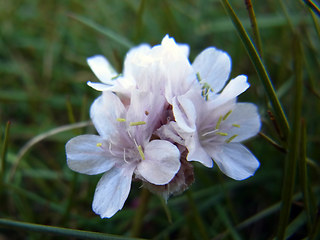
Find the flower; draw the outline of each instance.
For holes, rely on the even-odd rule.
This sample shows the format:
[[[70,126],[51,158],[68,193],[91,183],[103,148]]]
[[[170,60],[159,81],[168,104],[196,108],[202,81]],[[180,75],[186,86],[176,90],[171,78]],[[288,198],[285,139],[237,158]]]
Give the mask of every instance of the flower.
[[[174,39],[166,35],[163,39],[160,45],[157,45],[151,48],[149,45],[143,44],[130,50],[127,54],[124,63],[124,69],[123,74],[118,76],[109,63],[107,59],[100,55],[93,56],[87,60],[91,68],[95,74],[102,83],[98,83],[88,82],[88,85],[99,91],[113,91],[123,98],[130,98],[130,93],[132,89],[136,89],[153,92],[165,96],[167,102],[171,104],[172,98],[183,94],[192,88],[199,87],[193,68],[188,59],[189,46],[185,45],[179,45],[175,43]]]
[[[155,98],[152,93],[138,91],[132,92],[130,107],[126,109],[118,97],[113,93],[108,91],[96,100],[91,107],[91,117],[99,135],[81,135],[72,139],[66,144],[67,164],[72,170],[89,175],[104,173],[97,186],[94,197],[93,204],[93,210],[102,217],[111,217],[122,207],[129,194],[133,174],[139,178],[152,184],[161,185],[167,184],[173,178],[180,168],[180,153],[177,147],[168,141],[158,139],[150,140],[153,130],[159,123],[163,111],[164,99],[159,97]]]
[[[89,175],[104,173],[97,186],[93,202],[93,210],[102,217],[110,217],[123,207],[130,191],[132,178],[141,180],[143,186],[167,199],[171,194],[179,194],[188,188],[194,180],[193,161],[197,161],[208,167],[213,167],[214,161],[222,172],[233,179],[242,180],[253,175],[259,166],[259,162],[254,156],[241,142],[259,133],[260,121],[256,105],[249,103],[237,103],[237,97],[249,87],[246,76],[241,75],[227,82],[231,71],[231,60],[228,54],[213,47],[208,48],[201,52],[191,65],[188,58],[189,49],[188,45],[178,44],[167,35],[160,44],[153,47],[143,44],[132,49],[127,53],[122,74],[116,72],[106,58],[100,55],[88,58],[87,62],[101,83],[88,82],[88,85],[103,93],[93,103],[90,110],[90,116],[99,135],[81,135],[70,140],[66,145],[67,164],[72,170]]]

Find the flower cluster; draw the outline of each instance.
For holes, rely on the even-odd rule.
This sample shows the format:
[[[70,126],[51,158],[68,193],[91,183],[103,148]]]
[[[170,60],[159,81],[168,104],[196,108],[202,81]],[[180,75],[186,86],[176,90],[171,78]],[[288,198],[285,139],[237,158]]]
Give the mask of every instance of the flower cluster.
[[[105,57],[99,55],[88,58],[88,64],[101,83],[88,82],[88,85],[103,93],[93,103],[90,110],[90,116],[99,135],[81,135],[71,139],[66,145],[67,164],[72,170],[89,175],[104,173],[96,188],[93,203],[93,210],[103,218],[112,216],[123,207],[130,191],[132,179],[141,180],[144,187],[167,198],[171,195],[184,191],[194,180],[193,168],[190,162],[197,161],[208,167],[212,167],[214,162],[225,175],[237,180],[242,180],[253,175],[259,166],[259,162],[241,142],[257,134],[260,128],[260,120],[256,106],[250,103],[237,103],[237,96],[249,87],[246,76],[241,75],[227,82],[231,69],[231,61],[228,54],[211,46],[199,54],[191,65],[188,59],[189,46],[175,43],[173,38],[165,36],[160,44],[153,47],[144,44],[131,49],[126,55],[123,73],[118,75]]]

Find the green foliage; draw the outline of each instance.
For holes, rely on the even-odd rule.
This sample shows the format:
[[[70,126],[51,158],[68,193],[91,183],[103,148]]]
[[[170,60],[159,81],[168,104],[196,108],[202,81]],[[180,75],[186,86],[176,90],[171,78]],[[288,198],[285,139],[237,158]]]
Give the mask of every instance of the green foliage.
[[[317,239],[319,232],[319,220],[320,190],[319,186],[320,106],[320,86],[319,81],[320,67],[320,23],[317,8],[310,7],[310,1],[288,1],[282,0],[252,1],[253,8],[248,11],[245,3],[250,1],[186,0],[168,1],[146,0],[44,1],[0,0],[0,204],[0,239],[129,239],[129,236],[160,239],[268,239],[277,237],[281,239]],[[94,128],[88,123],[90,103],[100,94],[86,85],[87,80],[97,81],[86,63],[86,58],[96,54],[104,54],[120,73],[124,57],[130,47],[141,43],[158,44],[167,32],[179,42],[190,44],[190,61],[207,46],[215,46],[229,53],[233,63],[231,77],[241,74],[247,74],[251,88],[240,96],[240,101],[249,101],[258,105],[263,125],[260,136],[248,142],[248,146],[260,161],[261,166],[253,177],[240,182],[223,177],[216,168],[211,169],[195,164],[195,182],[186,193],[169,199],[167,205],[155,195],[149,195],[135,183],[123,210],[110,219],[101,219],[92,212],[91,205],[94,192],[99,177],[74,174],[66,165],[64,145],[71,137],[84,133],[94,133]]]

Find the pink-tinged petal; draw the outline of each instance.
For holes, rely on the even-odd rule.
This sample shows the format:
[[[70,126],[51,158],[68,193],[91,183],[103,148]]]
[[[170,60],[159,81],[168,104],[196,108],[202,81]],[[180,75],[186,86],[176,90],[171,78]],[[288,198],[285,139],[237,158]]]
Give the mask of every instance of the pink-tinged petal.
[[[177,143],[181,145],[185,145],[184,140],[180,135],[181,132],[183,132],[176,122],[172,121],[171,120],[168,124],[164,125],[163,124],[160,128],[159,127],[155,133],[160,139],[166,140]]]
[[[213,47],[209,47],[203,51],[197,56],[192,65],[196,73],[199,73],[201,79],[201,83],[206,83],[212,88],[215,93],[218,93],[222,89],[226,82],[229,76],[231,69],[231,60],[228,54],[224,52]]]
[[[239,75],[239,76],[235,78],[230,81],[219,95],[212,100],[212,106],[210,107],[216,107],[221,105],[235,98],[242,93],[247,90],[248,87],[250,86],[248,82],[247,81],[247,76],[243,75]]]
[[[221,125],[222,130],[225,126],[229,128],[226,132],[231,136],[238,135],[231,142],[240,142],[256,135],[260,130],[261,124],[260,119],[257,108],[254,104],[248,103],[237,103],[235,107],[231,113],[227,118]]]
[[[100,55],[97,55],[87,58],[87,62],[91,69],[99,80],[104,83],[106,84],[113,85],[112,78],[118,75],[117,73],[109,62],[104,56]]]
[[[143,160],[138,164],[137,169],[137,173],[139,174],[150,183],[158,185],[163,185],[169,183],[178,171],[180,167],[180,153],[177,147],[171,143],[167,141],[163,140],[153,140],[146,145],[144,151],[145,160]]]
[[[141,125],[130,127],[130,131],[135,137],[135,139],[139,145],[144,145],[145,140],[149,141],[149,139],[155,130],[155,129],[159,128],[164,117],[164,112],[167,104],[163,95],[159,95],[152,92],[146,92],[135,89],[131,93],[131,100],[130,105],[128,109],[126,118],[128,122],[142,122],[146,123]]]
[[[223,144],[214,148],[210,148],[206,149],[214,160],[222,172],[231,178],[238,180],[243,180],[253,175],[259,166],[259,162],[251,152],[245,147],[239,143],[229,143],[227,144]]]
[[[67,163],[70,169],[77,172],[86,174],[90,175],[99,174],[107,171],[113,167],[116,161],[111,155],[106,152],[102,144],[105,144],[103,139],[99,136],[95,135],[81,135],[71,139],[67,142],[66,147]]]
[[[213,162],[210,156],[201,145],[201,142],[200,144],[197,134],[190,136],[186,139],[186,146],[189,152],[187,156],[187,160],[190,161],[195,161],[199,162],[205,166],[210,168],[213,166]]]
[[[109,218],[113,216],[116,212],[122,208],[128,196],[130,191],[132,178],[134,167],[129,165],[125,165],[113,168],[104,174],[98,183],[95,192],[92,207],[94,212],[100,215],[101,218]]]
[[[120,100],[118,96],[111,92],[105,91],[102,95],[95,100],[90,109],[90,115],[94,125],[100,136],[107,139],[109,137],[117,130],[116,125],[120,123],[116,120],[121,117],[122,119],[125,108]]]

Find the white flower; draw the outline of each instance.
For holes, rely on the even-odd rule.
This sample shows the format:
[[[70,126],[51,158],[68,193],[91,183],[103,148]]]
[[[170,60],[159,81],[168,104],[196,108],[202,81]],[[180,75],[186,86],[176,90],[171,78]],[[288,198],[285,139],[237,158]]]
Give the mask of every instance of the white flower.
[[[98,83],[88,82],[88,85],[99,91],[112,91],[125,98],[130,98],[130,93],[132,89],[138,89],[144,91],[156,92],[166,97],[167,102],[171,104],[172,98],[183,94],[192,88],[199,86],[197,82],[195,73],[188,59],[189,46],[175,43],[174,39],[166,35],[163,39],[160,45],[157,45],[151,48],[149,45],[143,44],[130,50],[125,57],[123,74],[118,77],[108,61],[104,57],[99,55],[87,59],[88,63],[95,74],[102,83]]]
[[[237,96],[249,87],[246,76],[241,75],[233,79],[226,85],[231,69],[231,58],[224,52],[212,47],[206,49],[198,55],[191,65],[188,59],[189,46],[175,43],[173,38],[165,36],[160,44],[153,47],[143,44],[130,50],[125,58],[123,73],[119,75],[104,57],[99,55],[88,58],[88,64],[101,83],[87,82],[91,87],[102,92],[102,96],[96,99],[91,107],[90,116],[99,135],[81,135],[70,140],[66,145],[67,163],[72,170],[87,174],[104,174],[97,186],[93,202],[93,210],[102,217],[110,217],[122,208],[130,190],[132,178],[140,179],[145,187],[167,198],[171,195],[180,193],[188,188],[195,178],[191,161],[197,161],[208,167],[213,167],[213,160],[224,174],[236,180],[241,180],[253,175],[260,163],[241,142],[257,134],[260,128],[260,119],[255,105],[248,103],[237,103]]]
[[[230,67],[230,61],[226,54],[213,48],[209,48],[202,52],[196,59],[193,65],[198,71],[201,83],[205,82],[206,92],[206,96],[202,97],[194,91],[190,91],[186,94],[173,99],[173,113],[176,121],[172,122],[158,130],[160,136],[166,139],[177,139],[177,134],[180,139],[179,143],[185,145],[189,152],[187,158],[188,161],[198,161],[208,167],[213,167],[212,158],[225,175],[237,180],[241,180],[250,177],[256,170],[259,166],[259,162],[249,150],[243,146],[240,142],[256,135],[260,129],[260,119],[255,105],[248,103],[236,103],[236,97],[243,92],[249,87],[246,76],[241,75],[230,81],[219,94],[219,92],[225,84],[229,75]],[[215,78],[210,77],[214,74]],[[207,102],[204,98],[208,98]]]
[[[70,140],[66,145],[67,163],[72,170],[90,175],[104,173],[96,188],[93,204],[93,210],[102,217],[111,217],[122,207],[129,194],[133,174],[137,177],[152,184],[159,185],[164,185],[171,181],[180,168],[180,153],[177,147],[168,141],[162,140],[150,140],[154,130],[160,123],[162,116],[165,100],[160,97],[154,97],[152,93],[137,91],[132,92],[130,107],[127,110],[118,97],[110,91],[106,92],[94,102],[91,108],[91,117],[99,135],[80,135]]]

